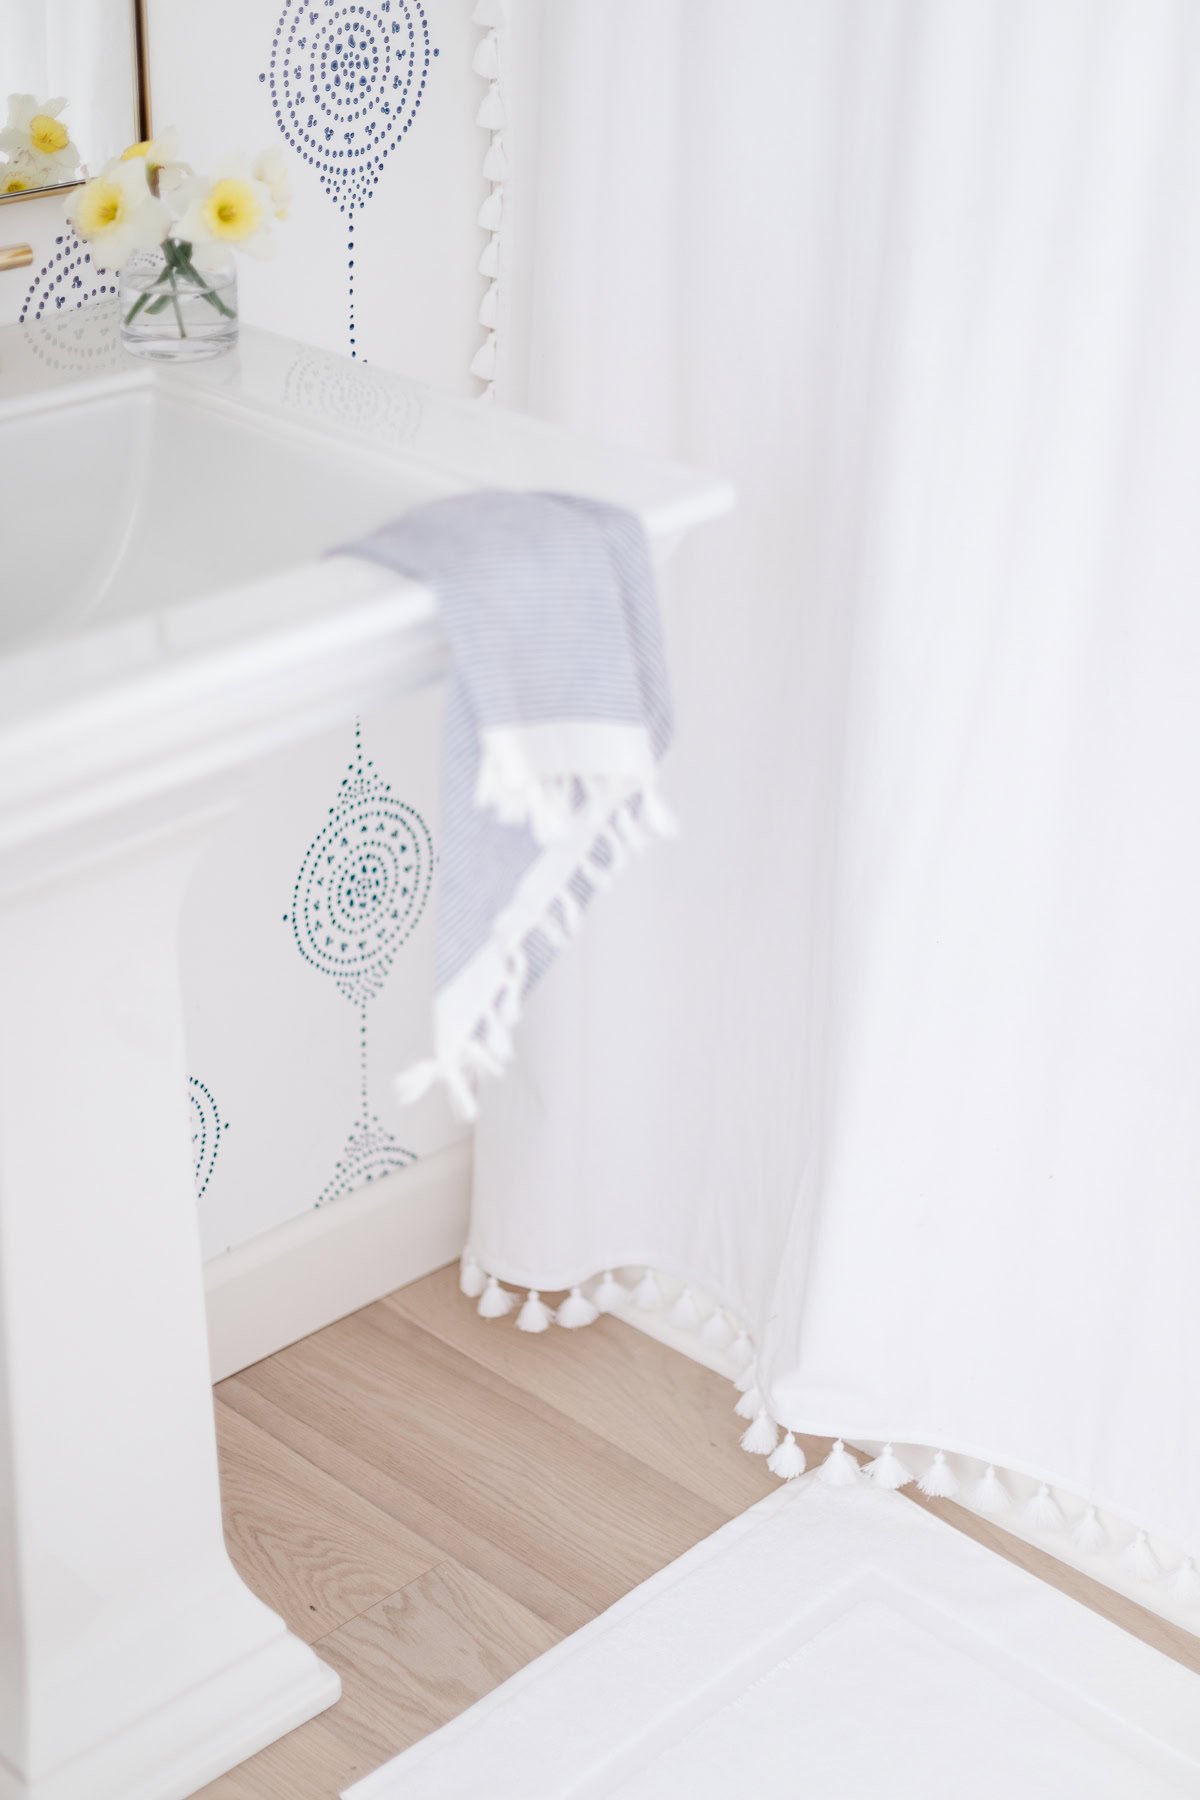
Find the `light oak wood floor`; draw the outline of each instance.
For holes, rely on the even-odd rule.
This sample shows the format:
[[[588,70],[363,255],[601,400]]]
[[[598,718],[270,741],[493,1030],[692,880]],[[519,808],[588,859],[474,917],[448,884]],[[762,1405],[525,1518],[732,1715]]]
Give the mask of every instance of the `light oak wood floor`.
[[[777,1485],[761,1459],[740,1451],[731,1384],[615,1320],[533,1336],[479,1319],[449,1267],[221,1383],[216,1398],[226,1529],[231,1555],[246,1580],[343,1678],[340,1704],[202,1791],[207,1800],[326,1800],[450,1718]],[[1200,1672],[1200,1642],[953,1504],[916,1498],[921,1504]],[[802,1440],[811,1464],[828,1449],[822,1440]]]

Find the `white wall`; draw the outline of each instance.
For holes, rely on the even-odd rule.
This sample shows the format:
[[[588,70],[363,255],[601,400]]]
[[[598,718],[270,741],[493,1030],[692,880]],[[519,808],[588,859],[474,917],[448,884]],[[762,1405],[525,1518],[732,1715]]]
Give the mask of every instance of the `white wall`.
[[[432,900],[415,923],[399,921],[370,1000],[349,998],[302,950],[289,916],[306,855],[355,780],[356,736],[351,729],[270,765],[197,872],[185,913],[183,971],[202,1234],[207,1256],[241,1243],[459,1135],[437,1096],[402,1115],[391,1098],[390,1074],[426,1048],[431,990]],[[470,67],[480,30],[470,22],[471,0],[370,0],[365,13],[369,57],[399,39],[424,63],[424,28],[429,27],[427,85],[385,164],[377,188],[355,219],[351,254],[346,219],[310,164],[291,151],[296,200],[275,261],[241,265],[243,313],[248,320],[344,354],[350,349],[348,264],[352,253],[359,358],[462,392],[480,391],[467,369],[482,335],[476,316],[485,285],[476,268],[485,241],[475,217],[487,190],[480,171],[488,139],[474,122],[483,86]],[[187,157],[203,168],[230,147],[252,150],[282,139],[271,91],[273,45],[287,39],[298,10],[297,35],[312,35],[308,13],[346,10],[338,0],[206,0],[203,7],[150,0],[154,124],[178,124]],[[363,779],[389,784],[395,818],[364,792],[349,800],[356,824],[389,831],[400,817],[411,827],[421,883],[437,850],[437,731],[440,697],[434,693],[362,720]],[[35,274],[0,275],[0,323],[37,310],[58,324],[69,353],[70,311],[107,283],[64,237],[60,199],[0,209],[0,243],[22,238],[36,246]]]

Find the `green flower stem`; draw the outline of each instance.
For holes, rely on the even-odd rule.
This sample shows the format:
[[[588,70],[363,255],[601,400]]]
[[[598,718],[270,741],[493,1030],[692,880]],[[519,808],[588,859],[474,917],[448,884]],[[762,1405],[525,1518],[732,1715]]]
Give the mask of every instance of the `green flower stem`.
[[[179,301],[176,273],[173,268],[171,275],[171,301],[176,317],[179,335],[181,339],[186,338],[187,334]]]
[[[126,315],[124,323],[128,326],[138,314],[147,304],[151,298],[152,290],[148,289],[142,293]]]
[[[125,316],[126,326],[145,308],[150,315],[159,315],[170,305],[174,308],[181,338],[187,336],[179,300],[180,282],[195,290],[197,297],[207,300],[218,312],[231,319],[236,315],[194,265],[191,243],[167,238],[161,243],[165,266],[154,282],[143,291]]]
[[[178,275],[180,266],[177,245],[174,240],[168,239],[163,242],[163,253],[166,261],[171,291],[170,298],[175,314],[180,338],[186,338],[187,334],[179,301],[178,290]]]
[[[234,315],[232,310],[210,284],[205,281],[194,264],[191,245],[182,241],[173,241],[178,267],[181,273],[202,291],[202,295],[214,308],[231,319]]]

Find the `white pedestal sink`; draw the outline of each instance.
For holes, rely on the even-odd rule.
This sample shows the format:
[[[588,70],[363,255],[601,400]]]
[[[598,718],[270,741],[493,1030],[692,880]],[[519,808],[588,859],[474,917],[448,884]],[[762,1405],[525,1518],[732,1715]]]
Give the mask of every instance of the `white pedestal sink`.
[[[235,357],[185,370],[149,369],[122,356],[101,310],[56,336],[15,327],[0,332],[0,1077],[0,1800],[179,1800],[338,1698],[338,1678],[239,1581],[223,1547],[193,1187],[176,951],[181,899],[196,852],[257,758],[439,673],[443,652],[429,593],[384,571],[321,553],[422,499],[475,486],[559,487],[628,503],[663,543],[730,503],[724,484],[600,450],[521,418],[433,396],[387,376],[264,334],[246,333]]]

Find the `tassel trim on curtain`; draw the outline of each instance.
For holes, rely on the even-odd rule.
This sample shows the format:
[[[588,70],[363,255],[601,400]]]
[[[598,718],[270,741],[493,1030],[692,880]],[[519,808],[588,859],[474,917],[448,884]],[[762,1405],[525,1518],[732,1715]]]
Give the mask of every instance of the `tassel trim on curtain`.
[[[510,17],[510,0],[477,0],[471,20],[484,29],[471,62],[474,72],[488,84],[475,118],[479,127],[490,134],[481,172],[491,188],[478,213],[478,224],[489,236],[478,266],[487,283],[477,316],[487,335],[471,361],[470,372],[485,384],[479,398],[482,404],[494,402],[501,320],[501,229],[505,206],[505,188],[511,169],[504,134],[508,119],[502,83],[505,54],[503,41]]]
[[[982,1516],[1013,1519],[1023,1534],[1044,1540],[1051,1554],[1069,1544],[1072,1556],[1105,1563],[1095,1571],[1100,1581],[1113,1569],[1129,1584],[1158,1585],[1174,1611],[1200,1609],[1200,1573],[1195,1556],[1152,1543],[1148,1531],[1101,1516],[1097,1506],[1012,1471],[940,1449],[883,1443],[872,1457],[860,1459],[839,1436],[815,1470],[815,1478],[835,1488],[868,1481],[893,1492],[912,1485],[927,1497],[954,1500]],[[647,1267],[631,1287],[612,1269],[572,1288],[556,1309],[546,1304],[538,1290],[530,1290],[516,1317],[517,1327],[528,1332],[546,1332],[553,1324],[570,1329],[590,1324],[604,1313],[654,1312],[675,1330],[694,1334],[701,1345],[731,1369],[738,1396],[732,1412],[746,1424],[739,1439],[744,1452],[764,1457],[771,1472],[783,1482],[805,1474],[808,1461],[795,1433],[772,1416],[758,1384],[754,1345],[734,1317],[688,1285],[676,1289]],[[483,1268],[468,1247],[460,1263],[460,1288],[485,1319],[501,1318],[517,1307],[519,1296]]]

